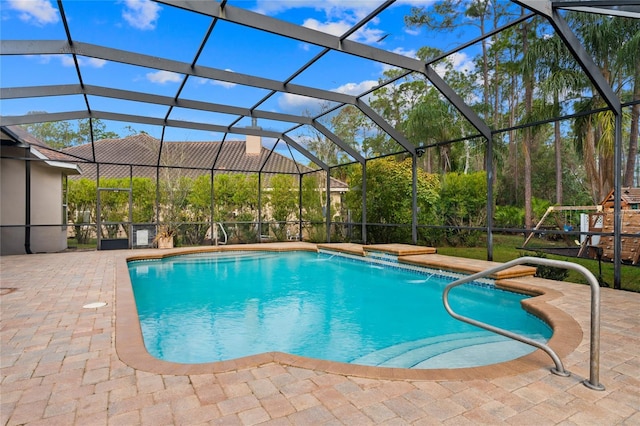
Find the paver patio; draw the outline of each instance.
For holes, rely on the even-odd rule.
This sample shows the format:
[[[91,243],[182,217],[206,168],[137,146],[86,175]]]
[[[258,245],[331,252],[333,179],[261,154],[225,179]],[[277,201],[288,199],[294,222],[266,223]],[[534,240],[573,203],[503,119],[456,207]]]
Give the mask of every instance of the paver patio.
[[[120,360],[115,346],[116,266],[127,256],[145,251],[76,252],[2,257],[0,263],[1,297],[1,424],[91,425],[166,424],[282,425],[333,424],[359,425],[363,424],[517,424],[640,425],[640,294],[602,288],[601,293],[602,306],[600,380],[607,390],[594,392],[580,382],[589,375],[589,290],[587,286],[536,279],[536,285],[561,291],[563,296],[547,302],[574,317],[582,329],[582,341],[576,349],[562,359],[572,376],[565,378],[550,374],[551,359],[541,363],[539,368],[523,373],[505,372],[491,379],[407,380],[381,380],[295,367],[270,361],[257,366],[228,372],[181,375],[158,374],[131,367]],[[99,301],[108,302],[106,307],[85,310],[83,305]]]

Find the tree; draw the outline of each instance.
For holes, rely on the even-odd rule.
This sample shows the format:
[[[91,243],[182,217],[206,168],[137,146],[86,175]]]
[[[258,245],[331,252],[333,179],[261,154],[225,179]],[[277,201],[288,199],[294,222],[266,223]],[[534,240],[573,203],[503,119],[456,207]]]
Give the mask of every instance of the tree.
[[[453,172],[443,175],[438,204],[439,215],[445,225],[455,227],[480,227],[486,224],[487,212],[487,181],[485,172],[478,172],[467,174]],[[480,233],[479,231],[460,229],[451,229],[446,232],[447,241],[454,246],[462,243],[472,245],[476,243]]]
[[[492,23],[494,28],[498,27],[502,19],[510,14],[509,7],[504,2],[481,0],[439,0],[428,6],[412,7],[410,15],[405,17],[405,23],[412,27],[424,27],[441,31],[451,31],[469,26],[477,27],[481,35],[486,35],[488,24]],[[486,122],[491,122],[491,80],[489,70],[490,59],[489,55],[490,43],[489,38],[482,38],[481,43],[481,55],[479,62],[481,71],[482,89],[481,101],[477,106]],[[495,68],[499,67],[499,57],[496,53],[493,58]],[[495,84],[495,105],[499,105],[498,98],[497,84]],[[493,79],[496,83],[497,77],[494,73]],[[493,117],[498,117],[494,112]]]
[[[621,25],[627,35],[618,53],[618,59],[622,62],[627,74],[632,76],[632,91],[631,100],[636,102],[631,108],[631,118],[629,136],[629,140],[626,165],[623,178],[623,186],[630,187],[634,186],[634,176],[638,152],[640,112],[640,53],[640,24],[637,20],[627,19],[621,22]]]
[[[185,176],[180,175],[181,170],[177,169],[171,170],[163,167],[160,174],[159,189],[159,206],[158,223],[170,230],[175,230],[183,220],[183,211],[188,207],[188,198],[193,185],[193,180]]]
[[[533,226],[533,214],[531,201],[533,197],[531,180],[532,178],[531,153],[533,146],[533,132],[531,127],[526,127],[523,131],[524,179],[525,192],[524,196],[525,208],[525,228],[530,230]],[[535,77],[533,73],[523,72],[524,92],[524,115],[525,121],[530,121],[533,114],[533,93]],[[524,21],[521,26],[522,32],[523,57],[527,57],[528,52],[530,24]]]
[[[83,178],[79,179],[69,179],[67,192],[68,208],[68,219],[74,224],[75,238],[79,244],[87,244],[95,228],[89,224],[96,223],[96,185],[95,180]]]
[[[542,94],[540,100],[545,106],[540,110],[551,113],[536,118],[542,119],[560,115],[562,111],[561,100],[575,98],[581,89],[587,84],[585,75],[575,67],[575,62],[570,53],[558,35],[554,34],[553,36],[540,38],[531,43],[523,59],[523,67],[526,74],[535,74]],[[562,136],[559,121],[554,121],[555,175],[556,187],[555,196],[556,204],[563,205],[563,181]],[[549,98],[552,102],[547,107]]]
[[[230,229],[231,233],[230,238],[233,238],[240,242],[251,242],[256,241],[257,234],[254,222],[257,220],[258,192],[258,176],[255,174],[247,175],[240,173],[220,173],[215,175],[214,180],[214,222],[243,222],[233,225]]]
[[[99,119],[80,119],[78,122],[78,128],[75,141],[71,145],[85,144],[92,142],[91,131],[93,131],[93,141],[105,139],[115,139],[121,137],[115,132],[107,130],[106,124]],[[132,134],[136,134],[137,132],[127,125],[127,130]]]
[[[193,245],[203,244],[208,230],[210,226],[211,210],[211,180],[209,174],[204,174],[198,176],[192,180],[191,189],[187,196],[187,204],[188,208],[182,211],[182,221],[188,223],[181,227],[182,234],[186,244]]]
[[[323,207],[326,201],[325,193],[325,184],[320,181],[325,180],[319,173],[304,175],[302,181],[302,198],[303,218],[307,232],[311,241],[324,241],[326,235],[323,218]]]
[[[77,132],[73,129],[73,125],[68,121],[60,121],[58,122],[47,122],[24,125],[23,127],[31,134],[38,139],[55,149],[60,149],[77,144],[76,142],[77,136]],[[42,111],[30,111],[28,115],[45,113]]]
[[[460,128],[455,122],[456,115],[451,104],[441,99],[433,91],[429,92],[436,95],[431,99],[425,98],[425,100],[414,107],[409,114],[405,127],[408,135],[411,140],[420,141],[424,144],[435,143],[451,140],[458,137]],[[438,146],[440,160],[439,165],[439,172],[446,173],[452,170],[453,166],[452,163],[451,152],[452,148],[451,144],[447,144]]]
[[[407,242],[411,241],[411,227],[413,211],[412,206],[412,160],[397,161],[389,157],[373,160],[367,163],[367,222],[373,224],[382,224],[383,226],[368,225],[369,243]],[[429,174],[418,168],[417,185],[418,223],[434,223],[436,216],[436,205],[439,199],[438,191],[439,185],[438,175]],[[350,179],[350,185],[352,189],[345,194],[345,205],[353,211],[354,217],[362,217],[362,172],[360,167],[354,167]],[[401,227],[384,225],[398,225],[406,225]]]
[[[132,184],[132,200],[133,198],[132,214],[134,223],[149,223],[153,222],[155,214],[155,203],[156,187],[155,183],[152,179],[141,177],[133,177]],[[127,182],[123,182],[126,188],[128,184]]]
[[[97,140],[111,138],[119,138],[118,134],[112,131],[107,131],[105,123],[98,119],[79,119],[76,124],[69,121],[47,122],[24,125],[23,127],[36,138],[55,149],[62,149],[67,147],[91,142],[91,125],[93,129],[93,140]],[[28,114],[39,114],[43,113],[42,111],[28,112]]]
[[[287,222],[295,212],[298,205],[298,196],[297,185],[293,176],[289,175],[278,174],[269,178],[269,185],[271,189],[268,196],[268,203],[270,207],[271,215],[272,219],[276,222],[271,229],[278,241],[282,241],[286,239],[286,228]]]
[[[569,21],[577,36],[594,60],[604,78],[618,96],[622,95],[625,89],[629,87],[629,81],[635,82],[635,71],[640,61],[637,48],[640,44],[640,21],[629,18],[617,18],[592,14],[571,14]],[[574,126],[574,131],[578,152],[582,154],[593,200],[597,204],[613,189],[614,161],[614,115],[608,110],[576,119]],[[598,109],[607,106],[598,93],[594,93],[592,97],[587,97],[577,102],[575,108],[578,112]],[[638,109],[632,110],[628,153],[637,152],[637,134],[633,137],[633,128],[637,129]],[[629,166],[628,162],[632,160],[632,168],[635,163],[635,155],[628,155],[626,171]],[[633,92],[638,91],[633,83]]]
[[[402,131],[408,115],[413,107],[420,102],[428,88],[424,78],[416,78],[412,75],[408,75],[373,92],[370,106],[397,130]],[[379,132],[365,140],[363,150],[369,155],[381,155],[398,152],[401,148],[396,141],[383,132]],[[402,70],[391,69],[384,72],[384,79],[388,80],[400,77]]]

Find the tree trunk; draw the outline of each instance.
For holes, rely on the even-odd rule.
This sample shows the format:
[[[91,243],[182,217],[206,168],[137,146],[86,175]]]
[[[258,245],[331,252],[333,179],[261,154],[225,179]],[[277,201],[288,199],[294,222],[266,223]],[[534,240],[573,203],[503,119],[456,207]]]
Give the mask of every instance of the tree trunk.
[[[523,133],[524,137],[523,146],[524,161],[525,211],[525,228],[530,230],[533,226],[532,195],[532,169],[531,154],[533,142],[533,133],[531,127],[526,127]],[[524,87],[525,91],[524,96],[525,116],[527,119],[531,116],[533,108],[533,75],[525,75],[523,78]],[[522,27],[522,35],[523,39],[522,44],[523,52],[523,56],[526,56],[528,49],[528,33],[529,25],[525,22]]]
[[[631,109],[631,119],[628,154],[626,166],[623,179],[623,186],[628,187],[634,187],[634,176],[636,165],[636,160],[638,153],[639,119],[640,121],[640,104],[634,104]],[[633,101],[640,101],[640,59],[636,65],[636,70],[634,78],[634,86]]]
[[[508,132],[508,152],[509,164],[513,178],[513,201],[518,205],[518,193],[519,181],[517,147],[516,133],[513,129]],[[511,90],[511,94],[509,102],[509,127],[515,126],[516,121],[516,114],[518,102],[517,97],[518,95],[516,90],[517,84],[517,78],[514,72],[512,76]]]
[[[599,155],[600,177],[599,200],[602,200],[610,191],[614,189],[614,176],[616,172],[614,158],[614,150],[612,146],[603,146],[603,142],[601,142],[599,148]],[[612,129],[612,126],[605,122],[614,119],[612,114],[607,114],[598,124],[596,127],[596,140],[606,139],[607,135],[613,138],[613,135],[605,134],[607,131],[604,126]],[[613,130],[609,130],[609,132],[613,132]],[[622,171],[619,169],[618,173]]]
[[[554,124],[555,152],[556,180],[556,204],[562,205],[563,201],[563,185],[562,178],[563,180],[562,165],[562,141],[560,129],[560,122],[556,121]]]
[[[588,184],[589,182],[590,191],[594,204],[599,204],[602,200],[600,196],[599,173],[596,158],[595,137],[593,129],[588,129],[585,133],[583,143],[583,151],[585,170]],[[591,121],[587,126],[592,127]]]

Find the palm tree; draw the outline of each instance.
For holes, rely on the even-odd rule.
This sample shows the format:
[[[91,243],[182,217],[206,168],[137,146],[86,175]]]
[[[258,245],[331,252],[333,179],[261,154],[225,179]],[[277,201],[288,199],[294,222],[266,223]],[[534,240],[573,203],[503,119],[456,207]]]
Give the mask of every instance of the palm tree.
[[[460,135],[459,130],[460,126],[456,126],[455,119],[458,115],[451,104],[437,96],[427,97],[410,111],[408,118],[405,124],[405,129],[408,136],[411,141],[421,141],[417,145],[441,142],[452,140]],[[438,145],[439,160],[438,168],[440,173],[446,173],[452,170],[451,144]]]
[[[586,49],[591,55],[604,78],[620,97],[629,82],[629,74],[636,74],[639,59],[638,50],[640,34],[640,22],[629,18],[618,18],[588,14],[577,13],[570,16],[569,22]],[[614,140],[615,118],[612,112],[604,111],[577,119],[574,126],[577,148],[583,155],[587,177],[590,182],[591,191],[594,202],[599,202],[613,187],[615,169],[614,164]],[[587,111],[605,107],[605,103],[596,92],[592,97],[576,103],[576,111]],[[637,149],[637,129],[635,137],[631,131],[628,160],[627,167],[634,168]],[[637,128],[637,114],[630,129]]]
[[[546,114],[537,118],[542,119],[560,116],[562,111],[562,101],[575,96],[588,82],[585,75],[577,67],[570,53],[562,41],[557,35],[540,38],[531,43],[523,61],[524,72],[537,74],[538,87],[541,92],[541,100],[545,105],[550,103],[549,108],[542,109]],[[563,173],[561,125],[559,121],[554,121],[554,141],[556,188],[556,203],[561,205],[563,201],[563,190],[562,179]]]
[[[627,161],[623,179],[623,186],[630,187],[634,185],[634,174],[638,152],[638,144],[640,113],[640,53],[640,20],[629,20],[622,21],[621,26],[624,30],[626,34],[626,40],[619,51],[618,58],[624,65],[628,74],[633,76],[632,101],[636,102],[631,108],[631,119],[629,137],[629,143]]]
[[[531,229],[533,226],[533,220],[532,201],[533,197],[532,190],[532,172],[531,153],[533,145],[533,134],[531,126],[524,129],[523,143],[524,165],[524,182],[525,194],[524,198],[525,206],[525,229]],[[533,114],[533,90],[535,78],[533,73],[523,72],[524,94],[524,114],[525,120],[530,120]],[[527,57],[529,48],[530,24],[525,21],[521,25],[522,33],[522,42],[523,56]]]

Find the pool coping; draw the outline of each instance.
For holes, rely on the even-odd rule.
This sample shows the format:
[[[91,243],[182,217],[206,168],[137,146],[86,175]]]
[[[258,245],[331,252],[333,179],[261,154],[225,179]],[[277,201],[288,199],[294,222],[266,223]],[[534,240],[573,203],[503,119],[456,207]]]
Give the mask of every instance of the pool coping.
[[[275,362],[283,365],[309,369],[344,375],[368,378],[398,380],[464,380],[489,379],[514,375],[539,369],[553,367],[553,362],[543,350],[538,350],[517,359],[487,366],[450,369],[412,369],[365,366],[310,358],[279,352],[269,352],[225,361],[197,364],[184,364],[165,361],[156,358],[146,352],[127,264],[131,260],[157,259],[178,255],[225,251],[317,251],[320,245],[296,242],[224,246],[168,249],[137,255],[125,256],[116,264],[115,331],[115,347],[120,360],[134,369],[158,374],[185,375],[229,372]],[[562,359],[575,350],[582,340],[583,332],[577,321],[565,312],[548,303],[563,295],[558,291],[536,286],[535,278],[525,277],[497,280],[495,285],[501,288],[534,296],[523,301],[523,308],[547,322],[553,330],[553,336],[547,343]]]

